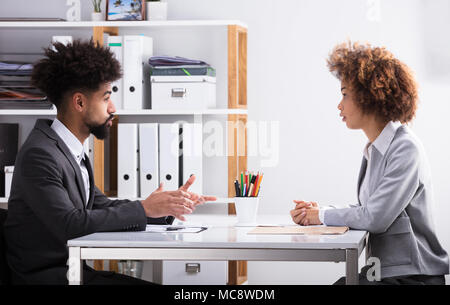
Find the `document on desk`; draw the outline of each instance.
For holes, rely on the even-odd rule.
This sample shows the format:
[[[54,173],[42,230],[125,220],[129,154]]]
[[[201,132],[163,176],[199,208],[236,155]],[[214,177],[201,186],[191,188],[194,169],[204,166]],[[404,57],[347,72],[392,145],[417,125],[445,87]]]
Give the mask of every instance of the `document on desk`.
[[[343,227],[321,226],[300,226],[289,226],[267,227],[260,226],[255,228],[248,232],[248,234],[269,234],[290,235],[298,234],[303,235],[336,235],[343,234],[350,229],[347,227]]]
[[[176,225],[147,225],[146,228],[145,232],[154,233],[198,233],[203,231],[207,229],[207,227],[203,226],[196,226]]]

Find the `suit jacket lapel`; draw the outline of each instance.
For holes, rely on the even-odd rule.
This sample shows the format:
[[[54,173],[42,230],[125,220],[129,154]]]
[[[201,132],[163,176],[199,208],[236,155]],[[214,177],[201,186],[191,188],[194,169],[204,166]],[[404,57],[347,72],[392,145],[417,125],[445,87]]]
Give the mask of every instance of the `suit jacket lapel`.
[[[66,157],[68,159],[74,170],[76,175],[76,180],[78,188],[82,198],[83,206],[85,206],[86,198],[86,196],[82,176],[79,165],[76,162],[68,148],[65,144],[58,141],[57,144]]]
[[[50,120],[39,119],[36,122],[35,128],[37,128],[46,134],[47,136],[55,141],[58,147],[63,153],[66,157],[73,168],[75,172],[77,186],[82,198],[83,207],[85,207],[86,197],[82,176],[79,165],[76,162],[69,149],[62,139],[61,139],[51,127],[52,121]]]
[[[358,179],[357,190],[357,195],[358,203],[361,204],[360,201],[359,197],[360,189],[363,179],[364,179],[367,167],[367,161],[365,157],[363,156],[362,162],[361,165]]]

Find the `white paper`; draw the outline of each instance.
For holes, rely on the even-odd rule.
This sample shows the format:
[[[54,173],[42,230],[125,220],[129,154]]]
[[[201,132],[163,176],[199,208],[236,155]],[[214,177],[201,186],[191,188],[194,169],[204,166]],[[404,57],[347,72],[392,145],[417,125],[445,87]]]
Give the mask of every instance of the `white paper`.
[[[198,233],[208,228],[204,226],[196,226],[174,225],[147,225],[146,228],[145,232],[156,233]]]

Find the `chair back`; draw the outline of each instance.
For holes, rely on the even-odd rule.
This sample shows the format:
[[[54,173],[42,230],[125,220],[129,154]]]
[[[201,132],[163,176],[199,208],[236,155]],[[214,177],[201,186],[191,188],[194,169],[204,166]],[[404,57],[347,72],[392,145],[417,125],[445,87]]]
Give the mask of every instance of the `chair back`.
[[[3,209],[0,208],[0,285],[9,285],[10,283],[10,272],[9,267],[6,260],[6,245],[4,235],[4,224],[6,220],[7,216],[7,210]]]

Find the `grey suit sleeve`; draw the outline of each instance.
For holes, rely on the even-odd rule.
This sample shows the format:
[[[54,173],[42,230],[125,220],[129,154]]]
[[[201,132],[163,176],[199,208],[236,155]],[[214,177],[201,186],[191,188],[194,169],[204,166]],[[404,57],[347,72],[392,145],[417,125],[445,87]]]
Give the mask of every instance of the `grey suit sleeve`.
[[[418,149],[412,142],[404,142],[399,146],[394,148],[389,159],[388,157],[384,174],[375,190],[366,203],[356,207],[341,209],[332,209],[324,211],[324,220],[327,225],[340,226],[348,226],[354,229],[366,230],[372,233],[384,233],[410,202],[419,188],[419,167],[420,157]]]
[[[99,231],[140,230],[145,230],[146,222],[145,212],[140,202],[130,202],[100,209],[90,210],[76,208],[71,200],[67,191],[64,186],[62,173],[54,159],[48,152],[42,149],[34,148],[28,151],[24,157],[21,166],[21,188],[26,191],[23,192],[24,199],[32,210],[43,223],[47,226],[52,233],[63,241]]]

